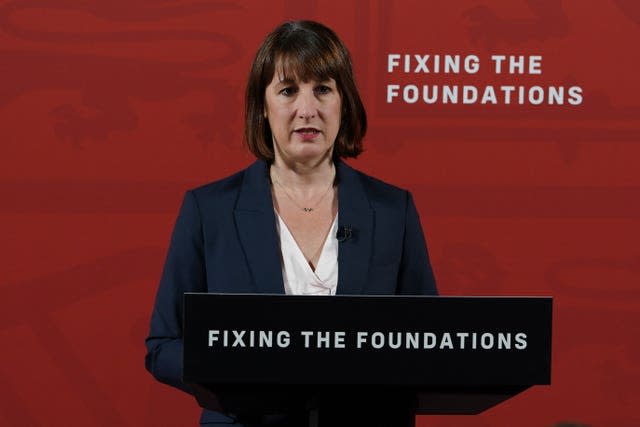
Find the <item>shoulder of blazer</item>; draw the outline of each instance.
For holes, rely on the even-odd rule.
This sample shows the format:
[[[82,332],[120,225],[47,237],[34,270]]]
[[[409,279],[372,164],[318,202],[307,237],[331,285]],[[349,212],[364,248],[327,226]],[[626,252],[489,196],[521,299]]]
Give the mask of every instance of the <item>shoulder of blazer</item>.
[[[194,196],[199,207],[204,210],[217,209],[232,209],[235,207],[246,177],[250,170],[265,167],[259,163],[262,161],[255,161],[252,165],[229,176],[200,186],[193,189],[189,190]]]
[[[410,193],[406,190],[366,174],[358,170],[352,168],[343,163],[350,171],[347,175],[352,174],[360,181],[373,210],[380,209],[380,208],[404,210],[406,208],[407,198]]]

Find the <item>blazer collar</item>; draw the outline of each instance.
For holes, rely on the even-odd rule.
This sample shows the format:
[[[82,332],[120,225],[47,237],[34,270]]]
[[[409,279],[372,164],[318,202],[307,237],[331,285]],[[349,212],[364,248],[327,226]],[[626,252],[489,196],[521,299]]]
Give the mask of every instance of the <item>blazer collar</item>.
[[[361,174],[343,162],[338,160],[336,164],[336,170],[338,181],[338,226],[346,231],[347,238],[339,243],[338,260],[339,276],[338,280],[337,293],[345,295],[357,295],[362,294],[366,283],[373,245],[374,211],[367,196]]]
[[[274,212],[267,166],[266,162],[258,160],[245,170],[239,194],[234,213],[238,235],[251,273],[257,288],[255,293],[284,294],[284,283],[282,278],[280,249],[276,226],[276,220]]]
[[[258,293],[284,293],[279,244],[267,165],[266,161],[258,160],[245,170],[237,203],[234,212],[238,234],[246,256]],[[368,199],[360,174],[342,161],[336,160],[336,174],[338,185],[338,205],[339,227],[350,230],[350,237],[339,243],[338,260],[339,274],[337,294],[361,294],[365,285],[371,254],[373,241],[374,211]]]

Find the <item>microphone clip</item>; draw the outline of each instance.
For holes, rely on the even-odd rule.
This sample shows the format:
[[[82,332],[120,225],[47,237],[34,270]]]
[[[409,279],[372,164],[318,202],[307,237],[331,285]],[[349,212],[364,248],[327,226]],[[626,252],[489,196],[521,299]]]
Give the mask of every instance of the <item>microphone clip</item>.
[[[351,226],[347,225],[342,225],[344,226],[339,226],[336,235],[338,242],[342,243],[350,239],[352,236],[353,231]]]

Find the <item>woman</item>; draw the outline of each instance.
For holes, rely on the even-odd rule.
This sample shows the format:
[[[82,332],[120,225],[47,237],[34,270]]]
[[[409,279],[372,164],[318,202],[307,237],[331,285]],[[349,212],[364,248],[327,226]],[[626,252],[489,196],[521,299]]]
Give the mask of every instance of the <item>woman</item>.
[[[431,294],[437,293],[416,208],[409,193],[365,175],[349,167],[340,159],[360,155],[366,128],[366,115],[355,84],[349,54],[333,31],[315,22],[299,21],[282,24],[267,37],[255,57],[247,85],[245,135],[249,148],[258,160],[246,169],[230,177],[187,192],[174,231],[152,316],[147,346],[146,367],[158,380],[189,392],[189,388],[181,382],[182,344],[182,296],[184,292],[280,293],[293,294]],[[204,410],[201,424],[232,424],[233,418]],[[298,425],[293,421],[270,424],[264,419],[260,425]]]

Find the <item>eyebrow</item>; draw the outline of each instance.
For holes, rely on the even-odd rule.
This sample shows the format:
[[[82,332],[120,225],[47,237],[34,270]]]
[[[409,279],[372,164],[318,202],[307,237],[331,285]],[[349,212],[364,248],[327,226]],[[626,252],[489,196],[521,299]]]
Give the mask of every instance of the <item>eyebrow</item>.
[[[282,80],[280,80],[275,84],[278,85],[287,85],[298,84],[298,80],[294,78],[289,77]],[[326,78],[328,79],[319,80],[315,80],[314,78],[316,84],[324,84],[329,83],[331,82],[331,78]]]

